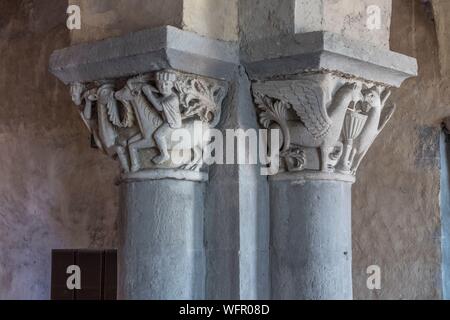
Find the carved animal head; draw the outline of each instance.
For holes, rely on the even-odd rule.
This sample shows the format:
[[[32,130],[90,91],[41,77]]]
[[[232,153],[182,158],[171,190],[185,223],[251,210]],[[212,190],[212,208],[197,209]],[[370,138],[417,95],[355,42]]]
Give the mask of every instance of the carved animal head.
[[[150,80],[148,76],[141,75],[130,79],[127,82],[126,86],[125,86],[120,90],[115,93],[115,98],[123,102],[128,102],[133,100],[142,93],[142,88],[147,85],[148,85],[148,81]]]
[[[364,98],[363,101],[363,106],[365,109],[376,108],[381,108],[381,88],[374,86],[372,88],[368,88],[364,85],[362,92]]]
[[[71,84],[70,88],[70,92],[72,100],[77,106],[81,105],[83,99],[82,95],[86,88],[84,84],[78,82],[74,82],[76,83]]]
[[[372,108],[379,110],[383,108],[390,96],[392,92],[388,89],[384,90],[383,86],[374,86],[370,88],[364,85],[362,91],[364,99],[363,100],[363,109],[366,113]]]
[[[354,102],[355,104],[358,102],[363,100],[363,97],[361,93],[360,86],[356,83],[346,83],[346,84],[342,86],[340,90],[339,89],[338,94],[340,94],[344,97],[347,97],[351,100],[348,102]]]
[[[91,100],[96,101],[100,104],[104,104],[105,105],[109,103],[110,101],[114,99],[114,85],[110,83],[108,83],[100,86],[95,94],[89,96],[90,101]]]

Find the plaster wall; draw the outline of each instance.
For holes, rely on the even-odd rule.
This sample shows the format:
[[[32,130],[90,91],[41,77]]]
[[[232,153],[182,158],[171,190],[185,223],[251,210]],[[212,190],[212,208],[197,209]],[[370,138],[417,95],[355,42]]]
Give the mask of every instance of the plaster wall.
[[[253,41],[263,38],[268,38],[282,34],[303,33],[317,31],[327,31],[339,34],[349,38],[364,41],[383,48],[389,48],[389,36],[391,13],[391,0],[364,0],[360,1],[348,0],[282,0],[278,1],[268,0],[258,0],[255,5],[255,0],[242,0],[238,3],[240,8],[239,17],[241,42]],[[368,10],[371,5],[379,9],[380,24],[379,28],[368,28],[368,21],[371,22],[372,11]]]
[[[7,0],[0,3],[0,127],[0,299],[46,299],[50,298],[51,250],[59,248],[115,248],[117,208],[119,195],[114,181],[117,164],[97,151],[90,149],[90,137],[83,125],[68,93],[68,89],[47,72],[48,57],[53,50],[70,45],[69,34],[65,26],[67,4],[59,0],[34,1],[28,0]]]
[[[370,149],[358,172],[357,181],[353,188],[353,266],[354,294],[356,299],[438,299],[442,297],[441,270],[441,255],[440,208],[439,203],[440,187],[439,139],[441,121],[450,114],[450,81],[441,73],[448,62],[447,50],[450,40],[445,35],[450,26],[448,15],[449,11],[442,9],[435,19],[439,26],[436,33],[435,24],[429,7],[424,7],[419,1],[405,0],[393,1],[393,7],[390,44],[391,50],[416,57],[419,65],[419,76],[406,81],[400,89],[396,90],[392,98],[397,104],[397,110],[393,118]],[[366,268],[371,265],[380,265],[382,274],[382,290],[369,291],[366,286]]]
[[[72,43],[88,42],[126,34],[131,32],[168,25],[193,32],[216,39],[231,41],[237,41],[237,0],[115,0],[68,0],[69,4],[74,4],[80,6],[82,24],[81,29],[71,31]]]
[[[81,31],[69,33],[65,26],[67,2],[58,0],[2,0],[0,4],[0,93],[2,98],[0,105],[0,299],[45,299],[49,297],[50,273],[50,249],[55,248],[115,247],[116,243],[116,224],[119,193],[113,182],[118,169],[116,163],[89,147],[89,136],[70,100],[68,89],[47,72],[48,57],[53,50],[75,43],[95,40],[164,24],[170,24],[220,39],[234,40],[236,28],[221,22],[212,28],[184,12],[180,1],[161,1],[161,6],[142,5],[138,0],[78,1],[83,8],[89,8]],[[394,93],[392,100],[397,102],[397,113],[371,148],[358,173],[357,181],[353,188],[353,292],[356,299],[429,299],[442,297],[441,276],[439,185],[439,126],[442,119],[449,116],[450,96],[449,4],[447,0],[433,0],[435,22],[418,0],[392,0],[392,24],[382,25],[385,31],[390,29],[390,49],[418,58],[419,77],[409,80]],[[258,8],[248,9],[251,1],[239,0],[240,17],[252,17],[254,24],[238,26],[242,38],[274,35],[278,32],[301,32],[298,7],[301,1],[279,0],[281,15],[272,14],[267,26],[258,15]],[[225,220],[230,236],[225,243],[219,235],[216,240],[219,247],[234,257],[231,266],[226,266],[214,256],[209,256],[207,262],[235,270],[239,264],[237,252],[240,245],[230,238],[245,230],[237,228],[239,205],[219,197],[233,216],[216,215],[210,226]],[[382,271],[382,291],[369,291],[366,286],[366,267],[378,264]],[[360,19],[353,25],[349,17],[345,22],[336,21],[335,31],[364,40]],[[236,298],[239,286],[246,280],[233,278],[224,285],[224,296]],[[365,39],[386,47],[387,37],[383,35]],[[212,168],[212,176],[217,169],[223,178],[230,169],[237,176],[236,168]],[[330,1],[325,14],[332,14],[341,1]],[[209,211],[220,207],[211,195],[206,205]],[[221,275],[209,274],[207,285],[215,285]],[[208,12],[213,7],[206,5],[200,12]],[[261,239],[262,255],[266,254],[264,244]],[[227,9],[235,13],[231,1]],[[237,186],[229,182],[229,192]],[[341,8],[353,12],[349,5]],[[265,201],[257,198],[256,206]],[[389,1],[380,1],[383,8]],[[261,6],[268,0],[259,0]],[[390,14],[386,9],[386,22]]]

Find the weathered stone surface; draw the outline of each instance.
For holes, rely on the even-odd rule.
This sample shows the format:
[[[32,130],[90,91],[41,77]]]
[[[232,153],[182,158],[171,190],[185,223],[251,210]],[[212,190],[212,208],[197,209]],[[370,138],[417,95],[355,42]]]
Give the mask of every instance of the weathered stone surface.
[[[450,78],[450,33],[449,22],[450,2],[445,0],[433,0],[427,5],[432,6],[432,11],[435,21],[437,37],[439,45],[438,52],[439,50],[439,57],[441,69],[441,76],[444,78]]]
[[[114,184],[117,168],[114,162],[91,150],[89,146],[90,137],[79,120],[77,111],[70,107],[71,103],[65,86],[48,73],[47,66],[48,57],[53,50],[69,45],[70,41],[65,24],[66,2],[58,0],[36,1],[0,1],[0,3],[0,118],[0,204],[0,299],[49,299],[51,279],[51,249],[96,248],[114,248],[116,241],[116,224],[119,190]]]
[[[301,34],[284,35],[276,38],[266,38],[249,43],[248,46],[241,47],[241,59],[253,79],[262,79],[277,76],[295,75],[306,70],[322,70],[335,71],[368,80],[398,87],[407,78],[417,74],[417,62],[412,58],[392,51],[381,49],[367,43],[346,38],[338,34],[320,31]]]
[[[84,0],[68,0],[67,3],[80,6],[81,12],[81,29],[71,31],[71,39],[73,44],[96,41],[111,37],[118,36],[131,32],[138,31],[147,28],[152,28],[170,25],[180,27],[182,23],[183,15],[183,0],[154,0],[150,1],[140,0],[102,0],[98,1]]]
[[[391,49],[417,58],[420,72],[418,77],[409,80],[392,95],[398,110],[379,138],[373,145],[362,164],[353,191],[353,259],[354,293],[356,299],[438,299],[442,297],[441,288],[440,212],[439,203],[440,186],[439,153],[439,144],[440,123],[449,113],[450,97],[449,82],[440,76],[439,52],[435,34],[434,24],[422,5],[417,1],[400,0],[393,2]],[[366,268],[373,264],[381,266],[382,277],[381,290],[369,291],[366,286],[367,275]]]
[[[199,34],[210,38],[228,41],[236,41],[238,36],[237,23],[237,0],[118,0],[69,0],[70,4],[80,5],[82,20],[81,30],[71,30],[71,39],[73,44],[96,41],[137,31],[144,29],[160,27],[168,25]]]
[[[270,181],[271,217],[270,237],[271,299],[352,299],[352,276],[351,211],[351,183],[332,181],[314,181],[277,180]]]
[[[391,12],[391,0],[363,0],[359,1],[347,0],[283,0],[279,1],[265,0],[260,0],[256,7],[253,0],[241,0],[240,4],[240,19],[241,41],[244,47],[251,47],[251,43],[259,39],[289,34],[304,33],[319,31],[325,31],[335,33],[347,38],[366,42],[380,48],[389,49],[389,39]],[[373,28],[368,26],[368,21],[373,13],[370,6],[375,6],[379,13],[379,27]]]
[[[120,231],[119,271],[119,294],[122,299],[175,299],[180,300],[201,299],[205,298],[205,259],[204,236],[204,211],[203,206],[205,187],[204,183],[170,180],[150,180],[143,182],[122,183],[121,212],[119,227]]]
[[[91,44],[82,44],[55,51],[50,58],[50,71],[62,81],[67,84],[73,82],[81,82],[117,78],[158,71],[162,69],[174,69],[199,75],[222,79],[229,77],[233,73],[234,65],[238,62],[237,47],[232,43],[208,39],[195,34],[172,27],[168,26],[159,28],[135,32],[122,37],[108,39]]]
[[[113,247],[115,236],[115,218],[108,215],[116,210],[116,189],[113,185],[114,174],[117,170],[113,162],[88,149],[88,138],[75,110],[71,111],[66,87],[60,85],[51,77],[46,76],[45,64],[51,50],[69,45],[68,31],[64,27],[65,1],[9,1],[0,1],[0,45],[2,53],[0,90],[2,94],[0,139],[8,152],[2,154],[2,194],[4,206],[0,210],[0,236],[2,247],[0,257],[0,298],[47,298],[49,294],[49,251],[55,247]],[[354,294],[358,299],[441,298],[440,260],[439,177],[437,142],[440,120],[448,115],[450,85],[446,79],[448,55],[447,0],[433,0],[435,11],[438,44],[433,23],[425,13],[421,5],[408,0],[395,0],[394,4],[391,49],[419,58],[420,78],[406,82],[404,87],[395,93],[399,111],[372,147],[359,172],[353,198]],[[239,296],[239,286],[246,288],[246,281],[233,277],[219,279],[223,270],[239,270],[239,245],[231,240],[239,232],[249,238],[261,234],[254,230],[246,235],[244,226],[239,230],[239,209],[236,202],[228,201],[228,193],[237,194],[237,184],[228,184],[232,169],[217,167],[216,192],[226,186],[227,194],[210,193],[209,210],[214,211],[219,204],[221,209],[209,231],[223,251],[212,254],[209,261],[216,267],[208,276],[217,280],[209,283],[210,289],[222,280],[223,296]],[[112,1],[88,1],[97,8],[95,23],[103,24],[112,15],[115,21],[102,30],[83,27],[82,35],[103,38],[151,27],[148,10],[138,12],[125,4],[121,13],[111,14],[108,6]],[[382,273],[382,291],[369,291],[366,286],[366,267],[372,264],[380,264]],[[281,24],[279,30],[293,31],[281,14],[262,33],[268,36],[271,28]],[[339,30],[351,32],[352,19],[350,14],[349,19],[335,22]],[[259,198],[248,197],[242,207],[260,202]],[[215,226],[224,227],[224,233],[214,234]],[[263,220],[259,215],[243,221]],[[141,20],[132,27],[133,15]],[[305,30],[299,24],[296,33]],[[223,211],[236,216],[219,215]],[[373,36],[372,41],[383,38]],[[338,7],[340,1],[332,1]],[[89,40],[81,37],[77,41]]]
[[[269,268],[269,202],[267,177],[259,175],[259,167],[250,165],[216,165],[210,166],[209,177],[205,199],[205,239],[207,263],[206,294],[206,299],[268,299],[270,295]],[[224,111],[219,128],[223,131],[230,128],[258,128],[257,120],[250,90],[250,82],[242,66],[237,70],[231,83],[229,95],[224,105]]]
[[[237,41],[239,32],[238,27],[238,0],[183,0],[183,13],[182,30],[191,31],[207,37],[209,38],[227,41]]]

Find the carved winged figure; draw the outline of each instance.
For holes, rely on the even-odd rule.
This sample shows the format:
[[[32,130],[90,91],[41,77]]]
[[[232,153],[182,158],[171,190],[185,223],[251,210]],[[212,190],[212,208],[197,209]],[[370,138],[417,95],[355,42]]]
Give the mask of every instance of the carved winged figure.
[[[267,128],[277,128],[281,130],[283,138],[282,144],[283,146],[282,152],[289,150],[291,145],[312,148],[320,148],[321,158],[321,171],[329,171],[334,169],[330,163],[331,160],[335,160],[341,155],[336,155],[335,148],[340,147],[340,153],[342,153],[342,143],[339,141],[347,108],[352,102],[356,103],[362,99],[361,92],[356,83],[347,83],[338,89],[329,105],[322,103],[323,92],[321,88],[317,86],[293,84],[289,86],[274,86],[269,84],[257,87],[257,92],[267,97],[278,100],[282,104],[272,104],[278,108],[288,109],[292,108],[299,119],[291,120],[286,117],[286,111],[284,114],[279,110],[268,110],[267,105],[261,98],[256,102],[261,102],[260,106],[264,111],[260,116],[261,123]],[[270,114],[270,122],[266,119]]]

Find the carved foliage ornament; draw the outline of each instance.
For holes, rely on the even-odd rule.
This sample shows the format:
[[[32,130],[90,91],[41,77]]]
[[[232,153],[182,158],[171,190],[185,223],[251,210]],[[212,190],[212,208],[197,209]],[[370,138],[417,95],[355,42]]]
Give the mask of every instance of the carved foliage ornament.
[[[260,122],[265,129],[280,129],[281,143],[280,157],[284,160],[284,171],[291,171],[314,170],[318,171],[354,175],[370,146],[392,116],[395,109],[395,105],[385,106],[391,91],[381,86],[347,82],[343,79],[328,81],[287,80],[256,83],[252,86],[258,110]],[[326,89],[331,89],[331,93],[327,99]]]
[[[200,121],[205,128],[214,128],[220,120],[222,103],[227,91],[226,84],[210,79],[206,79],[169,70],[165,70],[153,74],[141,75],[128,79],[125,85],[117,88],[116,81],[99,81],[87,84],[75,83],[71,85],[71,98],[78,107],[81,117],[91,133],[97,147],[110,156],[119,158],[122,169],[125,173],[134,172],[145,169],[164,168],[179,168],[196,171],[200,170],[202,141],[191,141],[188,145],[176,147],[192,151],[192,157],[182,165],[171,163],[170,154],[175,145],[171,140],[171,134],[178,129],[185,129],[190,132],[194,130],[194,122]]]

